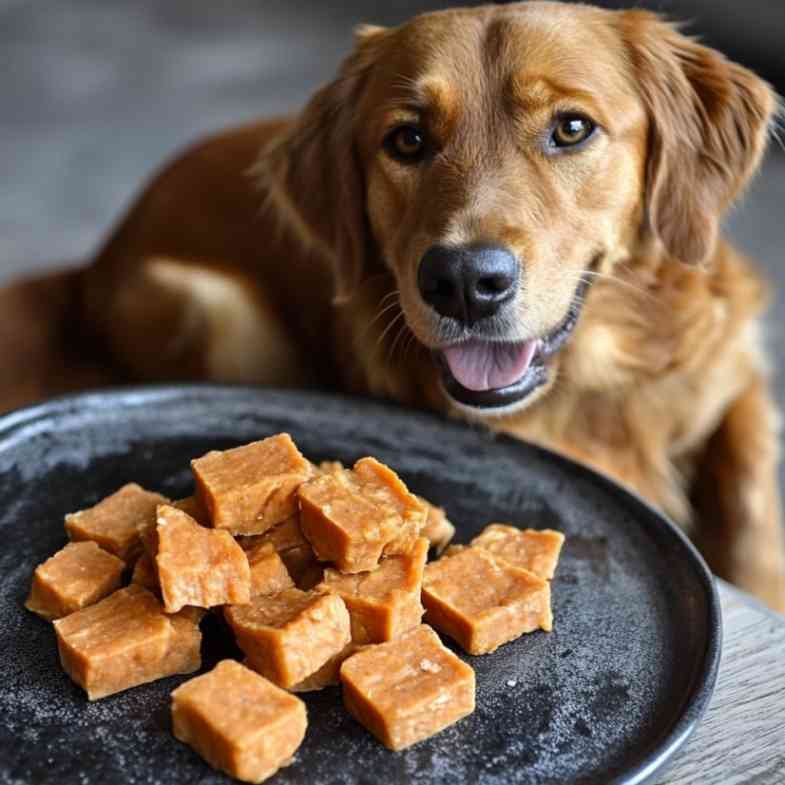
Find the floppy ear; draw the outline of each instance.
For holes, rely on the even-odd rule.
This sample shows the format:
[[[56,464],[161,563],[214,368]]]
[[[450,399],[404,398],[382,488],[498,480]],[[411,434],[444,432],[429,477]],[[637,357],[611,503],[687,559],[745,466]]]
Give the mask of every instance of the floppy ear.
[[[649,225],[671,255],[687,263],[700,263],[709,259],[715,247],[721,216],[748,182],[760,162],[766,143],[769,125],[777,105],[775,94],[769,85],[746,68],[729,61],[720,53],[689,38],[651,12],[636,10],[621,13],[622,30],[650,122],[649,156],[646,193]]]
[[[336,79],[316,92],[285,134],[265,149],[253,170],[280,215],[304,241],[329,257],[333,265],[335,280],[335,303],[348,301],[359,282],[368,244],[368,237],[363,176],[355,144],[355,111],[368,74],[378,55],[378,51],[387,31],[382,27],[361,26],[355,30],[355,50],[343,61]]]

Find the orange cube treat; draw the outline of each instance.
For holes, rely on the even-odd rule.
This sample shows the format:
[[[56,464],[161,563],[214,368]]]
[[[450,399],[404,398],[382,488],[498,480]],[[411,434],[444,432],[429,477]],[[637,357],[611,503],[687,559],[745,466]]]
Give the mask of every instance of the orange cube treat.
[[[295,514],[260,535],[241,536],[238,540],[244,549],[248,550],[260,543],[271,543],[279,555],[291,549],[303,546],[310,547],[308,542],[304,537],[301,531],[299,521],[299,514]]]
[[[172,692],[172,719],[174,736],[189,745],[212,766],[246,782],[260,783],[289,763],[304,738],[307,724],[306,706],[300,699],[281,689],[248,668],[232,660],[223,660],[211,671],[186,682]]]
[[[251,597],[260,594],[273,594],[295,586],[280,556],[270,542],[262,542],[245,552],[250,567]]]
[[[139,524],[137,530],[145,552],[154,559],[158,549],[158,523],[157,506],[153,514]],[[166,503],[188,514],[201,526],[210,526],[210,518],[199,500],[194,496],[189,496],[184,499],[179,499],[175,501]]]
[[[529,572],[497,560],[482,549],[470,547],[459,551],[453,555],[428,564],[425,569],[422,598],[426,611],[426,621],[438,630],[450,636],[472,655],[492,652],[501,645],[536,629],[551,630],[550,583]]]
[[[384,548],[384,556],[408,552],[417,538],[427,519],[427,507],[418,497],[410,492],[405,484],[394,471],[374,458],[366,457],[357,461],[353,468],[354,473],[363,483],[365,495],[381,506],[391,508],[400,519],[400,530],[397,537]]]
[[[190,615],[168,616],[154,595],[142,587],[133,584],[113,593],[96,604],[54,622],[62,666],[72,679],[86,691],[90,700],[95,700],[153,680],[180,673],[191,673],[201,666],[200,648],[201,636],[197,624]]]
[[[342,462],[338,461],[321,461],[317,467],[320,473],[329,474],[334,474],[342,472],[345,468]]]
[[[139,529],[154,520],[157,504],[167,503],[167,499],[159,494],[145,490],[135,483],[129,483],[91,508],[70,514],[65,516],[65,527],[71,541],[93,541],[106,550],[131,564],[142,549]]]
[[[392,470],[372,458],[363,458],[356,463],[354,469],[321,475],[300,487],[300,527],[321,561],[333,561],[339,570],[350,573],[369,571],[375,568],[382,556],[408,552],[425,522],[426,509]]]
[[[211,525],[210,516],[200,500],[195,494],[188,497],[171,502],[173,506],[189,515],[201,525],[208,527]]]
[[[138,559],[132,572],[131,583],[137,584],[157,594],[161,593],[154,558],[146,550]]]
[[[475,707],[475,675],[473,669],[444,646],[435,632],[426,625],[420,625],[396,640],[366,648],[350,657],[341,667],[340,676],[343,687],[343,698],[346,709],[390,750],[402,750],[437,733],[471,713]]]
[[[302,681],[288,688],[291,692],[307,692],[318,691],[329,686],[334,686],[339,684],[340,669],[344,661],[358,651],[366,647],[350,642],[337,654],[332,657],[318,670]]]
[[[441,555],[441,558],[448,558],[466,549],[468,546],[460,544],[450,544],[446,548]]]
[[[288,589],[276,594],[255,596],[250,605],[230,607],[224,610],[225,617],[235,634],[238,645],[246,655],[248,665],[279,686],[287,688],[297,684],[316,672],[332,657],[342,651],[351,639],[349,616],[343,601],[336,595],[317,592],[306,592],[296,589]]]
[[[155,560],[162,597],[166,611],[171,614],[188,605],[208,608],[216,605],[249,603],[251,582],[249,564],[245,553],[228,532],[202,527],[186,513],[170,505],[159,505],[157,515],[157,530],[158,546]]]
[[[209,516],[197,497],[192,496],[170,502],[171,506],[186,513],[203,527],[211,527]],[[155,513],[137,528],[145,551],[154,561],[158,548],[157,525],[157,507]]]
[[[288,434],[283,433],[248,445],[221,452],[212,451],[191,463],[197,486],[197,495],[207,511],[215,528],[228,529],[236,534],[259,534],[297,513],[296,489],[314,473],[313,465],[303,457]]]
[[[27,608],[48,620],[56,619],[93,604],[109,594],[120,586],[122,575],[126,567],[125,562],[101,549],[97,544],[91,541],[68,544],[49,559],[37,567],[34,573],[30,594],[25,604]]]
[[[168,618],[173,621],[180,619],[189,621],[192,625],[196,625],[198,626],[207,613],[206,609],[193,606],[187,606],[177,613],[175,614],[168,614]]]
[[[502,524],[489,524],[481,533],[471,541],[471,546],[482,549],[513,566],[525,569],[542,578],[549,580],[553,578],[565,536],[559,532],[552,530],[536,530],[528,529],[522,530],[510,525]]]
[[[455,534],[455,526],[449,521],[443,508],[433,505],[420,497],[418,497],[426,507],[427,512],[425,524],[420,532],[421,536],[427,538],[437,554],[441,554],[448,546]]]
[[[241,537],[239,541],[244,549],[248,551],[260,543],[270,542],[280,556],[297,587],[307,591],[322,579],[318,571],[318,561],[309,542],[305,539],[300,528],[299,515],[293,515],[260,535]]]
[[[344,600],[351,619],[352,641],[357,644],[380,643],[398,637],[408,630],[419,625],[424,611],[420,599],[423,575],[429,544],[425,538],[418,538],[409,554],[385,557],[374,571],[345,575],[333,569],[326,569],[322,587],[337,594]]]

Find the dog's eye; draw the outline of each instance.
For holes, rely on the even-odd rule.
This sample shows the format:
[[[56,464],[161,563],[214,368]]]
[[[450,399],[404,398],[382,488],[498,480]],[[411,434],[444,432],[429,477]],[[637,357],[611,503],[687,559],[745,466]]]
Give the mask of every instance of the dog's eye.
[[[411,125],[402,125],[392,130],[385,139],[385,147],[390,155],[400,161],[409,163],[418,161],[424,154],[426,143],[425,133],[418,127]]]
[[[584,141],[590,137],[595,129],[594,123],[586,117],[576,114],[562,115],[557,121],[551,135],[551,142],[552,146],[561,148],[574,146]]]

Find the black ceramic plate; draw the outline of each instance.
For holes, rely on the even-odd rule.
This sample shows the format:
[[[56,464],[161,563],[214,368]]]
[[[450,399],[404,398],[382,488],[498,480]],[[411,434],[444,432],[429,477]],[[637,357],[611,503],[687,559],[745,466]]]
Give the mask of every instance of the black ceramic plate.
[[[477,709],[469,718],[403,753],[390,753],[343,711],[337,687],[306,696],[310,727],[293,765],[277,774],[273,783],[463,784],[520,783],[639,783],[649,780],[681,745],[700,717],[711,694],[719,661],[720,623],[717,597],[704,564],[681,534],[648,506],[603,477],[542,449],[419,413],[367,401],[307,393],[196,386],[74,396],[0,418],[0,783],[56,783],[60,785],[171,785],[228,782],[169,734],[168,695],[184,677],[171,678],[90,704],[59,668],[52,626],[22,608],[33,567],[64,545],[63,514],[89,505],[131,480],[176,498],[191,492],[189,460],[210,449],[228,447],[287,430],[310,458],[351,460],[369,453],[396,467],[413,490],[446,507],[463,543],[492,520],[563,530],[568,537],[553,585],[554,632],[529,634],[485,657],[467,657],[477,674]],[[208,645],[204,664],[209,665],[223,653]]]

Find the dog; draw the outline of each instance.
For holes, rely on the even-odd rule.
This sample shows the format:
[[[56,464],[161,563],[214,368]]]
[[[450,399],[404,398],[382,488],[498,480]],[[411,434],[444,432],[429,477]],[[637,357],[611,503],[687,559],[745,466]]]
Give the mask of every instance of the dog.
[[[785,554],[778,483],[778,416],[770,393],[761,326],[767,288],[748,260],[719,235],[720,220],[758,168],[778,102],[766,82],[651,12],[535,1],[426,13],[397,28],[359,27],[353,52],[299,114],[235,128],[196,144],[156,176],[88,267],[8,288],[0,296],[10,327],[0,348],[5,366],[0,404],[5,408],[66,390],[117,382],[204,379],[276,385],[315,385],[386,398],[477,422],[560,451],[615,477],[688,530],[715,572],[785,611]]]

